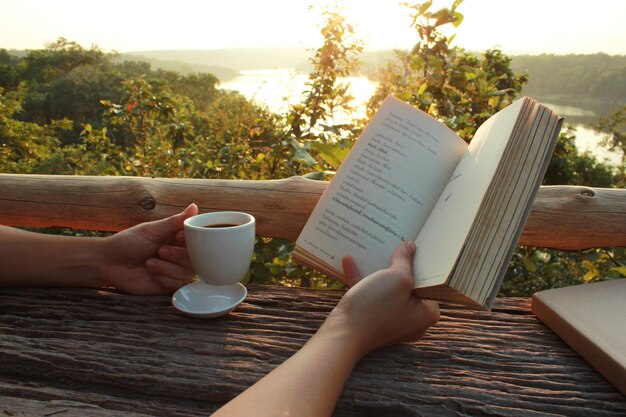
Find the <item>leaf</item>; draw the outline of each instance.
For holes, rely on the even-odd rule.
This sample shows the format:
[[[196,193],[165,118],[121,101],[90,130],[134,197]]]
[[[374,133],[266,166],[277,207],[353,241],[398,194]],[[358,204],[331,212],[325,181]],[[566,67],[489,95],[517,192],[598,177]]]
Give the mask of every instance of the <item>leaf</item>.
[[[476,79],[477,78],[477,74],[474,72],[473,72],[467,71],[469,72],[465,72],[465,77],[467,81],[471,81]]]
[[[274,257],[272,261],[272,264],[278,266],[285,266],[288,264],[289,260],[287,259],[281,259],[278,257]]]
[[[313,180],[323,181],[327,180],[327,178],[334,175],[336,173],[333,171],[321,171],[319,172],[310,172],[303,175],[302,177]]]
[[[588,271],[583,277],[584,282],[588,282],[599,276],[599,270],[595,264],[585,259],[582,263],[583,267],[587,269]]]
[[[302,149],[298,149],[295,153],[293,160],[301,163],[307,166],[312,166],[317,164],[317,162],[306,150]]]
[[[322,158],[330,165],[335,169],[338,169],[342,162],[344,161],[350,150],[349,148],[343,147],[336,143],[326,144],[318,143],[314,143],[312,146],[313,149],[317,151]]]
[[[255,127],[254,127],[249,130],[249,137],[252,138],[260,136],[263,132],[263,130],[261,127],[257,126]]]
[[[329,131],[337,135],[341,134],[340,133],[339,130],[337,126],[330,126],[322,124],[323,131],[329,132],[327,131]]]
[[[626,277],[626,266],[622,266],[618,267],[614,267],[609,270],[614,271],[615,271],[619,273],[621,275],[625,277]]]
[[[423,95],[423,94],[426,90],[428,87],[428,83],[425,82],[421,84],[418,90],[417,95],[418,97]]]
[[[433,1],[431,0],[428,1],[419,5],[418,6],[417,10],[420,15],[424,14],[432,5]]]
[[[523,256],[522,261],[526,269],[530,272],[536,272],[537,270],[537,268],[534,262],[532,262],[528,257],[524,257]]]
[[[291,141],[291,146],[294,148],[295,152],[294,156],[291,160],[299,162],[307,166],[312,166],[317,164],[317,161],[312,157],[308,151],[308,147],[300,143],[297,140],[293,139]]]
[[[458,12],[455,12],[453,16],[454,16],[454,21],[452,22],[454,27],[458,27],[462,22],[464,18],[464,15]]]

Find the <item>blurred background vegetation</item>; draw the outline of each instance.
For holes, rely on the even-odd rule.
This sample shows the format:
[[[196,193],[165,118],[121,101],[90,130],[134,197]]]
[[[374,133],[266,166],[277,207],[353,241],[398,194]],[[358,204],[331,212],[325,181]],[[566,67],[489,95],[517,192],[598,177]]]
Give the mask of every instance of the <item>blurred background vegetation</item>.
[[[367,66],[367,74],[379,85],[367,104],[367,117],[358,119],[345,78],[364,71],[360,62],[363,46],[338,10],[323,10],[323,44],[311,53],[308,68],[310,74],[300,100],[281,113],[273,112],[236,92],[220,89],[220,79],[212,73],[153,69],[148,61],[121,59],[119,54],[105,53],[95,47],[88,49],[62,38],[41,49],[17,53],[0,49],[0,172],[30,174],[114,175],[261,180],[301,175],[320,180],[330,179],[370,117],[387,95],[393,94],[441,120],[468,142],[481,122],[519,97],[533,72],[515,72],[510,58],[497,49],[476,53],[452,46],[440,28],[461,23],[457,0],[451,7],[432,11],[430,3],[406,5],[413,17],[416,44],[411,51],[399,51],[386,55],[384,65]],[[554,95],[566,89],[620,103],[609,116],[597,121],[596,128],[606,134],[605,147],[621,155],[621,164],[614,166],[598,160],[590,152],[580,152],[575,143],[575,130],[563,130],[543,183],[547,185],[565,184],[622,188],[626,185],[625,158],[626,107],[622,102],[626,85],[626,70],[612,71],[594,57],[594,72],[578,62],[569,67],[579,81],[575,86],[560,79],[547,79],[532,86]],[[562,252],[543,248],[521,247],[515,252],[500,295],[529,296],[536,290],[626,276],[625,248],[593,249],[580,252]],[[329,288],[342,285],[291,261],[293,242],[259,237],[249,281],[259,283]],[[520,63],[548,73],[554,57]],[[219,76],[230,77],[227,69],[216,67]]]

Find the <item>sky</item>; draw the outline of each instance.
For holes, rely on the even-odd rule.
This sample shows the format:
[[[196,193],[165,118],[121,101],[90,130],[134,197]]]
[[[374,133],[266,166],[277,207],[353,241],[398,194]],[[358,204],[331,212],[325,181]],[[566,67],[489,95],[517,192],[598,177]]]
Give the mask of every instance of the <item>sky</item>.
[[[0,0],[0,49],[39,49],[61,37],[74,41],[87,48],[95,45],[105,51],[125,52],[170,49],[211,49],[265,47],[317,47],[321,44],[319,7],[309,10],[311,4],[319,5],[332,0],[169,0],[114,0],[100,1],[78,0]],[[455,45],[471,50],[481,51],[496,47],[508,54],[532,54],[549,53],[558,54],[603,52],[613,55],[626,55],[626,0],[464,0],[457,10],[464,15],[464,21],[456,31]],[[415,44],[416,36],[406,10],[398,0],[344,0],[346,16],[356,27],[358,36],[365,42],[366,49],[409,48]],[[437,0],[435,4],[450,5],[453,0]]]

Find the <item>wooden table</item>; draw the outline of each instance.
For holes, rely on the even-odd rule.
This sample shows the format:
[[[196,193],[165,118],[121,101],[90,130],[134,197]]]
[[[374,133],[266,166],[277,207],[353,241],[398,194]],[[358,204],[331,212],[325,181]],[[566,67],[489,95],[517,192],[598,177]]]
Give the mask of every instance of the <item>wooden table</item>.
[[[249,286],[249,297],[234,313],[217,320],[194,319],[177,313],[166,296],[140,297],[84,289],[0,289],[0,416],[184,416],[207,415],[263,376],[302,346],[341,297],[342,292],[258,286]],[[421,342],[396,346],[368,356],[356,368],[336,408],[335,416],[536,416],[540,415],[591,416],[626,416],[626,399],[529,312],[529,299],[499,299],[490,314],[442,306],[442,319]]]

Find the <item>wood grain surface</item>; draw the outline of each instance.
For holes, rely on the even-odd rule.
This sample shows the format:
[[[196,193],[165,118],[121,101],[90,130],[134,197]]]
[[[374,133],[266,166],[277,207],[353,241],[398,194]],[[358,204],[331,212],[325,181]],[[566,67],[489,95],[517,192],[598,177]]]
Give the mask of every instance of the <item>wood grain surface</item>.
[[[288,358],[307,341],[342,295],[341,291],[314,290],[250,285],[248,299],[230,315],[216,320],[193,319],[176,312],[167,296],[139,297],[84,289],[0,289],[0,416],[197,416],[209,414]],[[529,299],[498,299],[493,312],[479,312],[443,306],[441,320],[420,342],[402,344],[370,355],[358,364],[334,412],[338,416],[626,416],[626,398],[589,366],[529,312]]]

